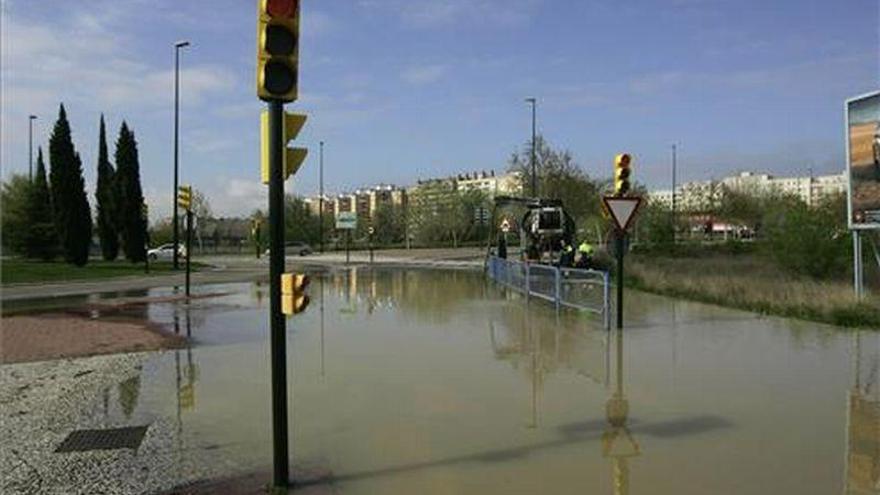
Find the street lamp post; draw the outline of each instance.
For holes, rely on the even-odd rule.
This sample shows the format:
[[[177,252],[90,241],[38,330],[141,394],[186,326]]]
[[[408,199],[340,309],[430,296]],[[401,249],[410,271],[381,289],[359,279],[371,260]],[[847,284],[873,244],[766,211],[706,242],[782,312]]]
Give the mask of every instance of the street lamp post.
[[[33,139],[32,134],[33,121],[38,117],[35,115],[29,115],[29,180],[32,181],[33,179],[33,168],[32,145]]]
[[[530,97],[525,100],[526,102],[531,104],[532,114],[532,127],[531,150],[531,187],[532,197],[537,197],[537,186],[536,163],[536,98]]]
[[[189,46],[189,41],[179,41],[174,44],[175,50],[174,96],[174,171],[172,200],[173,210],[173,269],[179,269],[178,255],[179,245],[179,224],[177,206],[177,197],[179,174],[179,162],[178,158],[179,154],[178,138],[179,134],[179,53],[181,48]]]
[[[324,254],[324,222],[323,218],[324,212],[324,195],[323,172],[323,157],[324,141],[319,141],[319,157],[320,155],[319,164],[319,228],[320,248],[320,252]]]

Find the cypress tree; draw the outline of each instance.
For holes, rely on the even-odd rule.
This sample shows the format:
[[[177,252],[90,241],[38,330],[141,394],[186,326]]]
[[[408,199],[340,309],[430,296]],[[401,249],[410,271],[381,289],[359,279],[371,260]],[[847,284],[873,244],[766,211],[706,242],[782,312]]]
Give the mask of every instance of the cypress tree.
[[[92,220],[82,172],[82,164],[79,154],[75,151],[65,109],[62,103],[49,143],[50,177],[53,215],[55,227],[63,250],[65,260],[80,267],[87,263],[91,240]]]
[[[145,247],[147,226],[142,211],[144,200],[140,180],[137,144],[134,134],[123,121],[116,144],[115,157],[117,168],[117,209],[120,215],[120,232],[122,240],[122,248],[127,259],[134,263],[144,261],[146,254]]]
[[[38,148],[37,167],[31,191],[30,205],[29,209],[30,221],[29,231],[27,240],[26,255],[33,258],[39,258],[47,261],[51,260],[56,256],[58,248],[58,240],[53,219],[50,191],[48,186],[46,170],[41,147]]]
[[[97,217],[98,235],[100,240],[102,255],[105,260],[111,261],[117,259],[119,248],[119,236],[117,230],[117,214],[115,202],[116,194],[115,178],[116,172],[109,161],[108,154],[104,118],[101,114],[99,130],[99,142],[97,172],[97,184],[95,195],[97,210]]]

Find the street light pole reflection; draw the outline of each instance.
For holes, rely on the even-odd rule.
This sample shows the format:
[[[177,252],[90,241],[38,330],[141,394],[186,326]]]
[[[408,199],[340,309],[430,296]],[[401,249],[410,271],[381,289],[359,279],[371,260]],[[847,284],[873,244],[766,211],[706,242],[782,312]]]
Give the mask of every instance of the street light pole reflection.
[[[602,436],[602,456],[612,460],[612,481],[615,495],[625,495],[629,493],[629,458],[640,456],[640,447],[633,437],[627,426],[628,419],[629,405],[624,392],[623,365],[623,332],[619,329],[616,336],[616,388],[606,403],[606,412],[607,426]]]

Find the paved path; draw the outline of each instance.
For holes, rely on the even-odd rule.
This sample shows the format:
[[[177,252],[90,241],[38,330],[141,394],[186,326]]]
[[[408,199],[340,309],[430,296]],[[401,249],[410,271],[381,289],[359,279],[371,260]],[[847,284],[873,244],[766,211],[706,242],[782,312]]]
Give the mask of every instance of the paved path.
[[[57,297],[104,292],[116,292],[183,285],[185,276],[182,272],[168,275],[136,276],[95,280],[9,285],[0,289],[0,302],[38,298]],[[386,267],[437,268],[454,269],[483,269],[484,248],[433,248],[429,249],[404,249],[376,250],[372,265]],[[231,255],[198,257],[197,261],[210,266],[192,274],[191,283],[197,285],[238,282],[268,278],[268,257],[257,259],[253,257]],[[345,252],[326,252],[302,257],[290,256],[286,259],[288,266],[304,265],[321,266],[346,266]],[[370,263],[369,251],[352,251],[350,255],[350,264],[363,266]]]
[[[185,276],[182,272],[169,275],[138,276],[113,278],[109,279],[27,284],[17,284],[9,286],[3,286],[0,292],[0,301],[9,301],[36,298],[58,297],[82,294],[135,290],[163,287],[182,286],[185,282]],[[191,283],[196,285],[253,280],[267,276],[267,265],[253,262],[223,258],[213,258],[199,261],[207,263],[212,266],[191,274]]]

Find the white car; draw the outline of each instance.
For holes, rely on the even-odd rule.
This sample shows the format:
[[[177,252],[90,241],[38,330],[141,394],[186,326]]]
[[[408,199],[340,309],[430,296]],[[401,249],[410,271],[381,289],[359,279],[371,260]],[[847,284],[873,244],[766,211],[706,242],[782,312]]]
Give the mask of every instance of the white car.
[[[151,261],[169,261],[173,259],[173,244],[165,244],[156,248],[150,249],[147,252],[148,259]],[[184,244],[179,244],[178,249],[178,258],[185,258],[186,254],[186,250]]]

